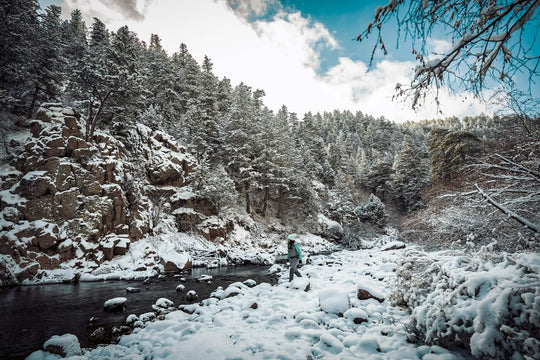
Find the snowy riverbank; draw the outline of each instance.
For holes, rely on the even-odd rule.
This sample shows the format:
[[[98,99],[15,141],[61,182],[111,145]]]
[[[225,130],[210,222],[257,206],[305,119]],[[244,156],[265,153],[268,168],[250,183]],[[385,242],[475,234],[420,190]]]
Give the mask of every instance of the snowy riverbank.
[[[419,346],[407,342],[408,335],[404,325],[410,320],[406,310],[391,306],[388,297],[395,282],[395,270],[401,257],[401,251],[383,251],[375,249],[355,252],[343,251],[327,256],[315,256],[312,263],[300,269],[305,276],[288,283],[286,268],[282,272],[279,284],[274,286],[264,283],[251,288],[241,284],[231,285],[239,295],[227,298],[225,293],[232,293],[231,288],[216,292],[213,297],[202,302],[167,315],[165,320],[148,323],[145,328],[135,329],[132,334],[122,337],[118,345],[111,345],[81,352],[86,356],[93,358],[156,359],[171,359],[180,357],[188,359],[213,359],[246,358],[264,359],[343,358],[359,356],[376,359],[393,358],[451,359],[459,356],[439,347]],[[382,303],[375,299],[359,300],[357,295],[360,287],[373,295],[384,298]],[[29,359],[54,359],[53,355],[40,351],[32,354]]]
[[[540,298],[533,285],[538,282],[538,254],[517,255],[514,262],[507,260],[497,264],[487,261],[484,267],[475,265],[475,271],[468,271],[465,254],[425,253],[410,249],[383,251],[380,247],[368,250],[338,252],[325,256],[312,256],[312,263],[300,269],[304,276],[289,283],[287,270],[282,267],[279,283],[275,286],[265,283],[250,287],[240,283],[231,284],[227,289],[219,289],[209,298],[200,303],[181,307],[182,311],[170,312],[163,321],[150,322],[121,338],[118,344],[72,352],[70,359],[80,359],[79,355],[95,359],[177,359],[313,359],[317,358],[354,359],[456,359],[471,358],[471,349],[480,356],[492,354],[494,358],[513,347],[510,339],[493,347],[502,334],[498,329],[507,330],[523,324],[526,318],[531,320],[528,325],[532,336],[539,329],[537,308],[531,307]],[[482,287],[480,292],[463,293],[451,304],[440,305],[447,296],[438,284],[445,284],[440,279],[425,286],[406,290],[421,301],[421,294],[428,295],[431,306],[427,309],[423,303],[411,314],[407,308],[392,306],[390,298],[403,283],[397,274],[401,271],[400,265],[412,252],[417,257],[420,252],[447,273],[465,289],[475,284]],[[448,324],[442,315],[447,312],[462,313],[464,324],[473,323],[474,327],[462,329],[471,333],[471,345],[463,341],[461,350],[451,350],[438,346],[420,345],[422,339],[414,338],[417,334],[410,321],[422,318],[422,310],[426,315],[438,310],[440,322],[431,322],[431,333],[449,334]],[[520,320],[503,322],[500,312],[506,307],[495,299],[502,299],[496,283],[508,288],[521,285],[521,297],[506,305],[516,307],[524,304]],[[538,356],[535,339],[531,337],[524,342],[524,348],[515,350],[514,357],[523,359],[522,354]],[[29,360],[56,359],[56,356],[39,350],[30,356]],[[483,311],[497,311],[499,315],[487,320]],[[526,268],[537,272],[523,277]]]
[[[95,261],[76,259],[63,263],[58,269],[42,271],[43,277],[32,280],[25,280],[22,285],[30,285],[67,282],[77,279],[81,281],[122,280],[139,280],[155,277],[166,272],[176,272],[193,267],[202,267],[213,268],[221,266],[253,264],[254,265],[271,265],[287,253],[286,242],[280,234],[263,234],[256,238],[253,234],[241,229],[235,229],[228,239],[220,243],[212,242],[194,234],[169,232],[156,236],[150,236],[133,243],[125,255],[115,257],[98,265]],[[338,249],[337,245],[311,233],[297,236],[306,255],[334,251]]]

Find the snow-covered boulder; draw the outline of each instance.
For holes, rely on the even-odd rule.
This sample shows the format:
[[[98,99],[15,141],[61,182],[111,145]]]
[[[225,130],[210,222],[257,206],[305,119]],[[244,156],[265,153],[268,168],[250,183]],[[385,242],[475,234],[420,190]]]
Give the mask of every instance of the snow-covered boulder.
[[[340,314],[344,314],[349,308],[349,297],[347,292],[340,288],[334,287],[326,289],[319,291],[319,302],[322,310],[327,313]]]
[[[344,317],[351,320],[356,324],[360,324],[360,323],[368,321],[368,317],[367,313],[363,310],[359,308],[351,308],[344,313]]]
[[[126,319],[126,324],[129,325],[133,325],[138,321],[140,321],[138,317],[134,314],[130,314]]]
[[[197,281],[202,282],[206,282],[212,280],[213,278],[212,276],[207,274],[205,274],[201,275],[198,279],[197,277]]]
[[[276,274],[282,271],[282,267],[280,265],[276,264],[274,264],[267,270],[267,274]]]
[[[381,250],[383,251],[387,251],[394,250],[403,249],[406,247],[405,243],[404,243],[400,241],[393,241],[381,246]]]
[[[154,305],[156,308],[160,308],[165,309],[170,307],[174,307],[174,303],[170,300],[166,298],[159,298]]]
[[[104,304],[104,310],[112,312],[117,311],[124,311],[126,307],[127,298],[123,297],[117,297],[107,300]]]
[[[162,252],[160,255],[160,260],[161,264],[163,264],[165,272],[178,272],[182,270],[186,270],[192,268],[192,260],[190,255],[186,253],[181,253],[174,251],[167,252]]]
[[[379,302],[383,302],[385,298],[384,294],[380,291],[379,286],[373,282],[364,280],[362,283],[357,286],[357,298],[360,300],[376,299]]]
[[[69,334],[65,334],[60,336],[55,335],[45,342],[43,346],[44,351],[54,354],[60,355],[62,357],[69,357],[73,356],[82,355],[80,344],[78,339],[75,335]]]
[[[319,226],[318,233],[323,237],[335,240],[339,240],[343,238],[344,232],[343,227],[337,222],[328,218],[322,214],[318,214],[318,228]]]
[[[159,298],[153,306],[152,304],[152,309],[159,315],[165,314],[169,312],[174,309],[174,303],[170,300],[166,298]]]
[[[193,302],[197,300],[198,299],[198,295],[195,290],[190,290],[186,295],[186,301],[191,302]]]

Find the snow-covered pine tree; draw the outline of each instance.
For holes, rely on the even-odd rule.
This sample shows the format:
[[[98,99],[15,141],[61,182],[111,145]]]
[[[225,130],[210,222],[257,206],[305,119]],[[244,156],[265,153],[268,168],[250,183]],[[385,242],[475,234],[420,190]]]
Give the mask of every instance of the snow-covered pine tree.
[[[256,112],[255,100],[253,98],[251,88],[243,83],[241,83],[235,87],[233,94],[233,103],[231,109],[230,116],[224,130],[224,139],[225,137],[224,151],[228,154],[227,159],[228,160],[227,167],[239,190],[245,196],[245,208],[247,213],[251,212],[252,207],[250,195],[251,188],[258,188],[256,181],[257,175],[253,166],[253,161],[257,156],[257,152],[260,133],[258,133],[254,116]]]
[[[70,81],[74,78],[74,73],[83,67],[83,62],[88,51],[87,33],[87,29],[80,10],[77,9],[72,11],[70,20],[65,22],[63,28],[63,37],[65,41],[64,57],[66,64],[65,68],[67,84],[66,88],[62,95],[67,103],[72,103],[76,108],[80,106],[77,102],[84,98],[80,86],[74,81]]]
[[[477,152],[480,147],[481,140],[472,133],[464,131],[450,131],[446,129],[436,128],[431,131],[429,141],[429,151],[431,155],[431,179],[435,182],[442,182],[451,180],[456,177],[458,171],[465,162],[467,157]]]
[[[144,84],[142,96],[143,107],[152,110],[142,117],[142,121],[146,122],[152,127],[157,128],[173,134],[176,116],[180,111],[180,97],[176,87],[176,70],[174,64],[163,48],[159,36],[155,34],[151,34],[150,43],[148,47],[143,53],[140,60],[141,64],[139,65],[142,78]]]
[[[39,41],[37,40],[37,48],[36,57],[30,61],[33,65],[32,74],[33,72],[32,97],[27,114],[29,118],[32,114],[36,104],[39,100],[49,101],[53,100],[59,95],[60,87],[63,79],[65,64],[63,57],[65,45],[62,35],[63,22],[60,18],[61,10],[59,6],[51,5],[46,10],[40,23]]]
[[[181,112],[181,119],[177,125],[176,136],[189,146],[191,150],[194,148],[193,139],[195,128],[200,121],[201,115],[201,107],[200,103],[202,90],[201,83],[201,70],[198,63],[189,52],[186,45],[182,43],[178,53],[173,54],[173,60],[178,66],[179,72],[177,78],[180,96]]]
[[[211,158],[216,156],[221,145],[221,127],[218,109],[218,80],[212,72],[212,63],[209,58],[205,55],[202,66],[200,100],[199,105],[200,107],[199,112],[200,116],[199,120],[193,124],[193,137],[192,141],[194,145],[195,154],[198,159],[206,154]]]
[[[394,171],[393,178],[393,185],[395,197],[397,201],[401,206],[403,210],[407,211],[414,210],[422,205],[421,198],[422,189],[429,183],[429,164],[426,159],[421,156],[422,152],[415,144],[411,136],[405,135],[403,141],[402,149],[395,159],[393,166]]]
[[[143,53],[143,47],[136,34],[129,30],[128,26],[122,26],[117,32],[113,34],[110,48],[108,54],[112,63],[113,67],[108,71],[107,76],[110,80],[112,94],[109,105],[106,112],[108,117],[112,120],[122,123],[133,122],[144,109],[142,105],[141,96],[143,92],[143,85],[139,67],[140,63],[140,59]]]
[[[36,74],[35,69],[35,62],[39,57],[40,24],[37,11],[39,7],[37,0],[1,0],[0,5],[0,49],[0,108],[19,114],[24,114],[28,112],[32,97],[31,88],[35,89]]]

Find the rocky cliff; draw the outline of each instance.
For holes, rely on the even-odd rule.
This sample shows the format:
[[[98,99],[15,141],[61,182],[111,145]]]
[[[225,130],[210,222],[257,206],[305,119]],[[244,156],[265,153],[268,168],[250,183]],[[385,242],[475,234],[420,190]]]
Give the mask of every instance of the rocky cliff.
[[[233,226],[219,221],[209,221],[217,212],[208,200],[198,198],[190,189],[190,182],[196,169],[196,160],[168,135],[140,124],[125,126],[111,133],[97,131],[92,139],[86,139],[84,121],[75,111],[60,104],[43,104],[34,119],[26,121],[4,139],[6,155],[0,169],[0,285],[18,284],[26,280],[35,281],[68,261],[75,269],[74,279],[79,277],[75,268],[84,266],[96,267],[116,256],[125,254],[133,243],[154,232],[163,218],[169,218],[178,231],[197,231],[210,240],[226,236]],[[175,264],[152,254],[153,249],[147,249],[145,266],[159,264],[170,270],[179,270]]]

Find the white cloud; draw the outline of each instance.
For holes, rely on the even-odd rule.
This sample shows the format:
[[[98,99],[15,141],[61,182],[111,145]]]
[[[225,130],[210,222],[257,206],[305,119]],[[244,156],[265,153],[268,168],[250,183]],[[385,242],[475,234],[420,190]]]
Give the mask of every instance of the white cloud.
[[[65,15],[75,8],[80,8],[90,26],[93,16],[99,17],[113,31],[126,24],[144,40],[148,41],[151,33],[159,34],[165,49],[170,53],[176,52],[183,41],[191,53],[200,63],[206,54],[214,64],[214,71],[219,77],[227,76],[235,85],[242,81],[251,87],[266,90],[265,104],[275,112],[284,104],[301,117],[307,111],[331,111],[335,109],[357,111],[398,121],[438,117],[436,109],[424,108],[420,113],[415,113],[403,103],[392,101],[396,82],[410,83],[412,63],[384,61],[377,64],[374,69],[366,73],[366,64],[341,57],[339,63],[322,76],[319,72],[321,49],[335,49],[340,46],[324,25],[302,16],[299,12],[286,13],[273,2],[274,8],[278,10],[273,19],[248,22],[249,14],[263,16],[267,3],[260,0],[127,0],[122,2],[133,7],[129,9],[109,5],[111,0],[96,0],[91,2],[80,0],[64,0],[63,9]],[[478,105],[470,107],[443,91],[441,96],[448,111],[447,116],[462,116],[480,112]],[[132,15],[144,11],[144,19]],[[229,6],[230,2],[235,4],[234,10]]]
[[[449,52],[452,48],[452,44],[450,41],[443,39],[438,39],[430,38],[426,41],[428,48],[432,52],[436,54],[443,54]]]

